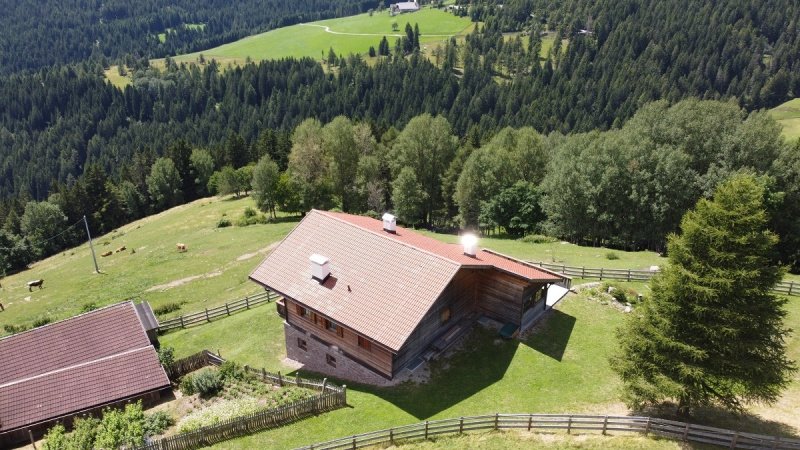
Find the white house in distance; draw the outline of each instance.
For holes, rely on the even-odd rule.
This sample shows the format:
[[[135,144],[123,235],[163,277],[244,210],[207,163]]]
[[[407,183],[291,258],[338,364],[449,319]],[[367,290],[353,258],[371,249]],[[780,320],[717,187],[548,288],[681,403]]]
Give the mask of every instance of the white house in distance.
[[[415,12],[421,9],[417,0],[409,2],[402,2],[396,3],[391,5],[390,10],[390,14],[393,15],[403,13]]]

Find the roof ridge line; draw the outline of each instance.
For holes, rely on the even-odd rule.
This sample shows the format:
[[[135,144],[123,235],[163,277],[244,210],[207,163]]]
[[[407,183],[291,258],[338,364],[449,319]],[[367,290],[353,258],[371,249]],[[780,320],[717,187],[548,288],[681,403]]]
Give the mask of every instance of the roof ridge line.
[[[49,327],[60,324],[103,310],[129,303],[133,306],[133,299],[128,299],[123,301],[116,303],[100,307],[90,311],[83,312],[73,316],[54,322],[9,335],[8,336],[0,337],[0,342],[19,336]]]
[[[398,239],[394,239],[382,233],[366,228],[357,225],[335,216],[328,211],[324,211],[313,209],[312,212],[317,212],[329,218],[333,219],[350,226],[370,233],[385,239],[413,249],[422,253],[430,255],[448,262],[455,264],[460,267],[465,266],[460,262],[442,255],[434,253]],[[418,235],[430,239],[434,242],[440,243],[446,245],[451,245],[444,242],[439,241],[420,234]],[[408,230],[406,227],[400,227],[404,230]],[[366,216],[358,216],[361,217],[370,217]]]
[[[60,368],[39,374],[23,378],[0,384],[0,389],[12,386],[47,376],[75,369],[126,355],[144,350],[147,350],[150,345],[147,346],[130,349],[117,353],[92,360],[83,362]]]

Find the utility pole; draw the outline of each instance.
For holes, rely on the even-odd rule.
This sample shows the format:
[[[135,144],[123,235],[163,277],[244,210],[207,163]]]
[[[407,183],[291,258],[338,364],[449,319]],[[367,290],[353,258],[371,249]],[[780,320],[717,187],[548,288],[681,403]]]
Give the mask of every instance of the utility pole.
[[[94,251],[93,244],[91,236],[88,225],[88,222],[85,215],[84,214],[83,218],[91,251],[95,268],[95,273],[100,273],[97,263],[96,256]]]

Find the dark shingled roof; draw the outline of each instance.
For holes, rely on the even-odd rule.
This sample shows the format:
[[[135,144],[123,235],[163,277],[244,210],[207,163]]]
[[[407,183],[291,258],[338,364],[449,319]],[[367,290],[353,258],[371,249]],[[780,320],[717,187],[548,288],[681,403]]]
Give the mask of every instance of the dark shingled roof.
[[[148,338],[134,306],[131,302],[124,302],[1,339],[0,341],[0,433],[27,426],[94,407],[168,387],[169,381]]]

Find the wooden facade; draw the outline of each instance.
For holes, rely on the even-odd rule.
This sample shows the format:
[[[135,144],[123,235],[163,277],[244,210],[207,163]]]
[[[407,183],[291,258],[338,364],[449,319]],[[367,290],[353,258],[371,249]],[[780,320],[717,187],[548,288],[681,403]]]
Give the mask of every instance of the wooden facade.
[[[543,304],[548,284],[534,282],[493,269],[462,268],[453,278],[400,349],[395,351],[313,310],[297,300],[286,298],[278,310],[288,323],[304,331],[314,338],[329,346],[336,346],[349,357],[386,378],[391,378],[415,359],[425,354],[435,342],[455,327],[464,325],[465,320],[478,315],[484,315],[505,324],[510,323],[521,326],[526,312]],[[302,343],[287,342],[287,345],[302,345]]]

